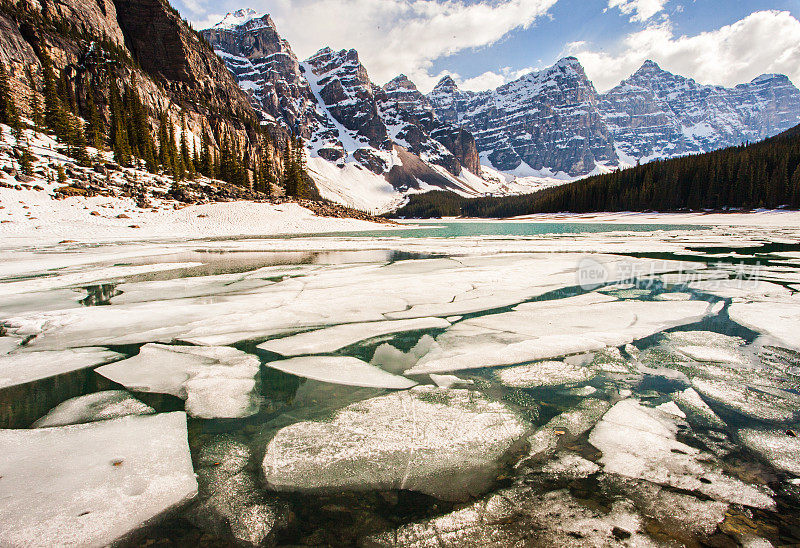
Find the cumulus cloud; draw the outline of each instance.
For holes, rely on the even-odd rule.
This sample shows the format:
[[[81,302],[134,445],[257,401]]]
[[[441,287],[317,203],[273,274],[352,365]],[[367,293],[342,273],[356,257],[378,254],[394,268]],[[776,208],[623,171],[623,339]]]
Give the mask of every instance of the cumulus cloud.
[[[663,10],[668,0],[609,0],[607,9],[618,8],[624,14],[631,16],[631,21],[636,21],[643,22],[650,19]]]
[[[356,48],[373,81],[383,83],[404,72],[424,91],[431,89],[439,79],[429,73],[434,60],[467,49],[491,46],[515,29],[527,29],[553,6],[557,0],[482,0],[477,2],[462,0],[262,0],[253,2],[254,9],[271,14],[282,36],[289,40],[300,58],[307,58],[325,45],[335,49]],[[198,29],[213,23],[207,11],[221,11],[223,3],[204,0],[188,0],[193,3],[192,18]],[[489,75],[475,83],[488,82]],[[211,10],[202,11],[204,6],[214,6]]]
[[[504,84],[517,79],[533,71],[532,67],[515,70],[509,67],[504,67],[497,72],[493,71],[488,71],[474,77],[468,78],[464,78],[457,73],[447,72],[441,73],[435,77],[436,81],[440,80],[443,76],[447,75],[451,76],[462,90],[482,91],[494,89]]]
[[[786,73],[796,85],[800,83],[800,22],[787,11],[768,10],[755,12],[733,24],[692,36],[677,36],[670,21],[652,23],[642,30],[626,36],[617,51],[595,51],[586,42],[569,44],[565,51],[578,57],[598,89],[602,91],[607,90],[632,73],[647,59],[655,60],[666,70],[693,78],[699,82],[729,86],[748,81],[763,73]]]

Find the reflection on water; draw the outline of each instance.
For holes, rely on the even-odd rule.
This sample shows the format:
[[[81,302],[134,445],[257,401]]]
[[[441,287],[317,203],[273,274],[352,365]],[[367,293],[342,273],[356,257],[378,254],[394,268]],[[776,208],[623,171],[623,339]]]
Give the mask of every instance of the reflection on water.
[[[93,285],[84,287],[87,292],[87,296],[79,301],[83,306],[93,306],[110,305],[112,298],[122,294],[122,291],[116,289],[117,284],[110,283],[106,284]]]

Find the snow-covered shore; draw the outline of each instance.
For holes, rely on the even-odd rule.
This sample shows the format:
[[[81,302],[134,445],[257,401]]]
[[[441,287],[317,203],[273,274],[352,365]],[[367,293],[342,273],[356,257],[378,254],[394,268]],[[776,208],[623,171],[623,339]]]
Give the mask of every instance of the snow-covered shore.
[[[800,211],[778,210],[758,210],[753,212],[743,213],[736,212],[724,213],[676,213],[610,212],[575,214],[568,213],[527,215],[504,220],[549,223],[559,222],[582,223],[611,223],[636,224],[734,226],[789,227],[800,227]]]
[[[306,234],[343,231],[372,230],[387,226],[360,220],[321,217],[294,203],[274,204],[241,201],[214,203],[175,208],[175,203],[165,202],[151,209],[137,208],[131,198],[90,197],[74,197],[58,200],[51,198],[47,188],[43,191],[0,188],[0,246],[5,248],[34,245],[48,245],[67,240],[96,243],[100,242],[240,236]]]

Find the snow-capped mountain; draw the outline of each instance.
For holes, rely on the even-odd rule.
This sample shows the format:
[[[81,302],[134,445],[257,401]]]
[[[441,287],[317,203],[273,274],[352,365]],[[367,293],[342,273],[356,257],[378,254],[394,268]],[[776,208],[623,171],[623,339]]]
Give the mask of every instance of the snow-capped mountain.
[[[356,51],[325,48],[301,63],[286,40],[282,39],[269,15],[260,16],[254,10],[238,10],[202,33],[248,94],[266,125],[275,125],[302,135],[308,149],[308,168],[323,196],[357,207],[384,210],[402,202],[409,193],[445,188],[466,195],[521,193],[650,160],[708,151],[768,137],[800,123],[800,91],[783,75],[765,75],[733,88],[702,85],[691,79],[669,73],[649,61],[616,88],[599,95],[577,58],[565,57],[549,68],[528,74],[494,90],[480,92],[462,91],[451,77],[445,76],[430,94],[424,96],[404,74],[380,87],[372,82]]]
[[[585,175],[612,167],[714,150],[772,136],[800,123],[800,92],[784,75],[765,75],[733,88],[697,84],[694,80],[665,71],[652,61],[647,61],[636,73],[605,94],[598,95],[577,59],[569,57],[542,71],[533,73],[491,91],[477,93],[460,91],[450,76],[443,78],[428,97],[440,119],[462,125],[475,135],[482,159],[500,170],[521,175],[562,171],[571,176]]]
[[[355,50],[334,51],[325,47],[303,63],[299,61],[286,41],[281,39],[270,16],[255,17],[254,12],[244,10],[226,16],[222,23],[201,32],[224,61],[261,114],[263,123],[278,125],[302,135],[307,146],[309,171],[323,196],[353,206],[368,209],[387,209],[401,203],[407,194],[433,189],[447,189],[466,195],[508,192],[503,177],[487,181],[478,176],[481,170],[474,138],[466,131],[438,120],[424,96],[408,81],[398,80],[383,88],[372,83]]]
[[[462,126],[474,134],[482,159],[498,170],[524,176],[563,172],[571,176],[584,175],[595,169],[597,165],[615,166],[618,160],[611,136],[600,112],[598,94],[577,59],[568,56],[545,70],[528,74],[517,80],[491,91],[477,93],[460,91],[450,76],[443,78],[428,97],[441,120]]]
[[[800,93],[784,75],[763,75],[748,83],[729,88],[699,84],[692,79],[670,73],[662,69],[654,61],[646,61],[638,71],[605,94],[600,96],[600,109],[616,144],[620,156],[629,162],[650,160],[706,152],[751,141],[757,141],[784,131],[800,123]]]

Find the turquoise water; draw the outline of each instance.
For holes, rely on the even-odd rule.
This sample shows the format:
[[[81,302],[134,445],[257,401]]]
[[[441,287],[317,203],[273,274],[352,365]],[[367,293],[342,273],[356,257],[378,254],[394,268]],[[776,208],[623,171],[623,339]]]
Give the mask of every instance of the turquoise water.
[[[519,237],[560,234],[600,233],[619,232],[644,232],[706,229],[706,226],[649,224],[597,223],[541,223],[519,222],[455,222],[408,221],[404,223],[424,227],[403,229],[329,233],[327,237],[383,238],[390,237],[413,238],[449,238],[491,236],[510,237]]]

